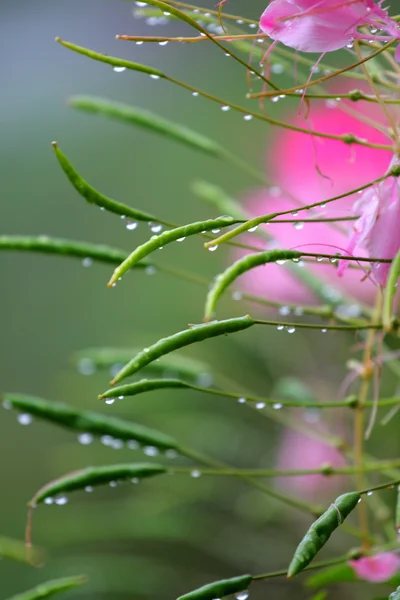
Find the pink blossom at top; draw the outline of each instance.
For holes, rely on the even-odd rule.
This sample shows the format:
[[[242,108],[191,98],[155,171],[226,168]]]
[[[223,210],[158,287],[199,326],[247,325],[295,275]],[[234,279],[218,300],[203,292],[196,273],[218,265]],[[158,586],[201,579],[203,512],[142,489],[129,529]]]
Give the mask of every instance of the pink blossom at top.
[[[400,569],[400,557],[391,552],[385,552],[376,555],[363,557],[357,560],[353,560],[349,563],[354,570],[358,578],[362,579],[369,582],[377,583],[386,581],[398,573]]]
[[[371,0],[273,0],[262,14],[260,21],[260,29],[274,40],[294,49],[306,52],[319,52],[324,53],[340,49],[345,47],[356,39],[370,39],[374,36],[360,33],[358,27],[368,25],[377,29],[382,29],[389,35],[385,36],[376,36],[375,40],[388,41],[393,38],[400,39],[400,33],[396,22],[389,17],[386,10],[381,8],[382,1],[376,4]]]
[[[400,249],[400,189],[397,177],[390,177],[372,188],[366,190],[354,205],[354,212],[361,215],[355,224],[349,243],[346,249],[351,256],[358,249],[364,248],[370,258],[378,258],[393,259]],[[380,285],[384,286],[386,282],[391,265],[387,263],[372,263],[372,272],[376,280]],[[348,261],[341,261],[338,272],[339,276],[344,273]]]
[[[391,158],[390,152],[360,146],[351,148],[339,141],[319,138],[289,130],[281,130],[275,138],[269,138],[266,159],[266,170],[275,184],[273,188],[253,190],[244,199],[244,205],[251,215],[260,215],[275,211],[290,210],[294,212],[302,205],[322,201],[330,197],[347,192],[383,175]],[[302,220],[317,215],[325,217],[348,216],[353,214],[354,197],[350,196],[330,204],[312,214],[299,212],[296,217],[289,214],[285,218],[298,219],[300,225],[271,223],[263,228],[275,238],[274,244],[284,248],[299,248],[305,251],[331,253],[344,252],[348,244],[348,232],[355,222],[342,223],[342,232],[325,223],[305,223],[300,229]],[[313,297],[302,282],[283,266],[268,265],[250,271],[242,277],[242,288],[251,293],[258,294],[275,301],[290,303],[303,303],[313,301]],[[312,107],[309,120],[305,121],[300,115],[288,120],[299,126],[312,126],[313,129],[339,135],[351,132],[358,136],[377,143],[387,143],[385,136],[379,131],[336,108],[330,108],[328,104],[319,104]],[[322,278],[325,282],[349,293],[357,299],[367,301],[374,298],[375,288],[369,279],[360,284],[365,272],[349,269],[345,277],[339,279],[331,266],[317,263],[310,267],[311,271]],[[378,107],[370,107],[369,116],[379,120],[380,113]]]

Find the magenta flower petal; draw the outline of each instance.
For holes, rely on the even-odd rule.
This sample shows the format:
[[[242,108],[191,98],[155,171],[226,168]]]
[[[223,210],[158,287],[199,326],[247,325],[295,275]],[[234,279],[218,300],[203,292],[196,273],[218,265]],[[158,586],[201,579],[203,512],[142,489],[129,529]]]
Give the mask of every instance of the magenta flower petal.
[[[377,555],[364,557],[357,560],[352,560],[349,563],[354,570],[358,578],[362,579],[369,582],[377,583],[386,581],[398,573],[400,569],[400,557],[391,552],[386,552]]]

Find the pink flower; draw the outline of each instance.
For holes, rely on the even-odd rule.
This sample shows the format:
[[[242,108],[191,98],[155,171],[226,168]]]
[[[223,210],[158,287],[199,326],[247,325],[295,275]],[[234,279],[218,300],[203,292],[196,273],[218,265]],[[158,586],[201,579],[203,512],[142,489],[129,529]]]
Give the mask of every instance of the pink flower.
[[[353,227],[353,231],[346,250],[351,256],[358,248],[366,250],[369,257],[378,258],[393,259],[400,249],[400,192],[398,178],[390,177],[372,188],[366,190],[354,205],[354,212],[361,215]],[[372,271],[376,280],[380,285],[385,286],[390,267],[389,263],[372,263]],[[339,275],[343,274],[348,261],[341,261],[338,271]]]
[[[370,556],[364,557],[357,560],[352,560],[349,563],[354,570],[358,578],[362,579],[369,582],[377,583],[386,581],[398,573],[400,569],[400,557],[391,552],[386,552]]]
[[[285,430],[278,451],[276,468],[280,470],[307,469],[315,469],[327,464],[337,467],[345,466],[344,460],[336,449],[320,441],[293,430]],[[312,501],[319,500],[324,497],[330,497],[336,493],[343,482],[343,478],[336,476],[313,475],[307,475],[282,477],[278,479],[279,487],[288,492],[304,499]]]
[[[378,29],[384,29],[389,36],[376,36],[375,40],[386,41],[400,37],[397,23],[388,16],[387,12],[380,7],[382,1],[377,5],[371,0],[273,0],[261,16],[260,23],[261,30],[274,40],[281,42],[285,45],[300,51],[325,53],[343,48],[352,43],[356,39],[370,39],[374,36],[361,34],[357,29],[362,26],[368,25]]]
[[[303,204],[318,202],[351,190],[381,176],[386,170],[391,156],[389,152],[365,147],[350,148],[338,140],[315,138],[307,134],[284,130],[274,139],[269,139],[266,169],[277,186],[269,189],[258,189],[249,194],[244,202],[249,212],[254,216],[276,211],[290,210],[294,212]],[[354,198],[348,197],[331,204],[313,214],[299,212],[297,218],[289,214],[285,218],[298,219],[300,225],[286,224],[270,224],[262,227],[275,238],[277,245],[284,248],[298,248],[304,251],[330,253],[343,252],[348,243],[347,233],[354,223],[347,225],[344,221],[341,232],[326,223],[305,223],[300,229],[302,220],[317,215],[324,217],[351,216]],[[285,267],[268,265],[253,270],[242,276],[243,288],[250,293],[261,295],[269,299],[285,303],[304,303],[313,301],[314,297],[294,274]],[[383,134],[339,109],[320,104],[311,110],[309,122],[298,116],[290,121],[298,125],[311,125],[314,129],[335,134],[353,133],[357,136],[379,143],[387,141]],[[338,279],[332,266],[317,262],[307,268],[327,282],[327,286],[333,286],[365,301],[374,298],[375,290],[370,279],[360,284],[365,272],[351,269],[343,279]],[[369,114],[375,119],[380,112],[372,106]]]

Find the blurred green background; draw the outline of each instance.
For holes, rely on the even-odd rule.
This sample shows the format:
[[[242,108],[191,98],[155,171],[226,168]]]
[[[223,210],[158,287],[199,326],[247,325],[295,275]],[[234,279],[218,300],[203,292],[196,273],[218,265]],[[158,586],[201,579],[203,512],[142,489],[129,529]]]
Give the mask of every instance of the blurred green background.
[[[190,185],[197,178],[207,179],[238,197],[256,183],[230,166],[141,131],[74,112],[65,105],[70,94],[94,94],[142,106],[197,129],[234,149],[249,162],[262,168],[269,129],[232,113],[222,114],[218,107],[169,84],[130,72],[120,73],[65,50],[54,42],[55,35],[101,51],[153,65],[184,80],[227,97],[240,99],[246,84],[244,71],[216,49],[202,43],[194,47],[129,45],[115,40],[116,33],[173,35],[185,31],[177,24],[151,28],[132,16],[133,3],[114,0],[45,0],[0,2],[0,131],[1,233],[45,234],[106,243],[130,250],[150,234],[145,224],[131,233],[118,218],[86,205],[69,185],[56,163],[50,144],[55,139],[88,181],[104,193],[172,221],[185,222],[216,215],[191,194]],[[172,434],[186,443],[241,467],[272,467],[281,428],[263,415],[233,402],[182,391],[155,393],[103,408],[96,395],[105,389],[110,375],[104,372],[85,377],[77,372],[70,358],[77,350],[91,346],[143,346],[201,319],[205,289],[157,274],[136,273],[111,292],[105,285],[111,270],[103,266],[82,267],[79,261],[50,257],[1,253],[1,336],[0,389],[23,392],[125,416]],[[37,569],[4,561],[0,562],[0,594],[2,599],[52,577],[88,573],[91,584],[69,596],[90,599],[172,598],[205,582],[246,572],[264,572],[284,567],[310,519],[295,511],[288,510],[234,480],[177,476],[115,489],[97,489],[93,495],[76,493],[66,506],[41,507],[34,516],[33,540],[50,551],[45,567]],[[289,375],[303,376],[324,398],[332,397],[345,373],[343,363],[352,339],[337,338],[329,345],[312,335],[285,336],[263,327],[258,331],[207,342],[184,352],[212,364],[212,370],[258,394],[269,395],[280,378]],[[81,447],[72,434],[38,422],[26,428],[17,424],[15,414],[3,411],[0,423],[0,534],[23,539],[27,501],[42,484],[70,470],[84,466],[143,459],[141,451],[112,450],[97,443]],[[159,260],[213,278],[226,262],[226,252],[206,253],[199,238],[168,248]],[[253,598],[307,598],[297,583],[277,579],[255,587]],[[257,17],[264,3],[228,0],[230,11]],[[396,441],[390,442],[393,422],[378,439],[377,456],[396,455]],[[353,538],[337,535],[325,556],[338,554],[354,543]],[[245,314],[249,307],[224,300],[225,315]],[[360,598],[361,588],[341,591],[343,598]]]

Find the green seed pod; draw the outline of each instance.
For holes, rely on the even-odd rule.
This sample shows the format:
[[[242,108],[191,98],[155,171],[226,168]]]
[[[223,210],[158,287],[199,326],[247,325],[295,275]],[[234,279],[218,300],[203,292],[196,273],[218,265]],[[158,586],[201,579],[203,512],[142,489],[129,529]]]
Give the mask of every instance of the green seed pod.
[[[398,486],[397,487],[397,499],[396,503],[395,522],[395,528],[398,534],[399,532],[400,534],[400,485]]]
[[[84,490],[87,486],[92,487],[129,479],[141,479],[165,473],[166,469],[163,465],[148,463],[134,463],[132,464],[121,464],[98,467],[90,467],[77,471],[75,471],[47,484],[36,493],[29,504],[32,507],[44,502],[45,500],[61,494],[79,490]]]
[[[205,314],[204,320],[209,322],[215,312],[217,301],[229,285],[242,274],[258,266],[281,260],[289,260],[295,258],[299,258],[302,256],[300,252],[288,250],[274,250],[248,255],[238,260],[217,277],[214,284],[208,293],[206,301]]]
[[[392,593],[391,593],[388,600],[400,600],[400,586]]]
[[[43,562],[44,556],[44,551],[36,547],[30,547],[30,562],[28,559],[25,543],[21,541],[4,537],[0,537],[0,558],[24,563],[31,562],[38,564]]]
[[[222,598],[228,595],[244,591],[246,590],[252,581],[252,575],[243,575],[234,578],[222,580],[208,584],[184,595],[179,597],[178,600],[214,600],[217,598]]]
[[[335,501],[311,526],[297,548],[288,569],[287,577],[292,578],[304,569],[313,559],[319,551],[326,543],[335,529],[341,524],[354,509],[357,505],[360,499],[358,492],[351,492],[339,496]]]
[[[400,276],[400,251],[399,251],[393,261],[390,269],[387,281],[384,295],[383,316],[383,324],[386,331],[390,331],[392,326],[393,304],[394,298],[398,289],[397,286],[398,280]]]
[[[165,338],[160,339],[153,345],[139,353],[117,373],[111,383],[113,385],[128,377],[162,356],[185,346],[214,337],[228,334],[247,329],[256,323],[249,315],[221,321],[216,321],[205,324],[196,325]]]
[[[120,122],[138,126],[162,135],[168,138],[200,151],[212,156],[220,156],[220,148],[216,142],[182,125],[172,122],[146,110],[116,102],[94,97],[78,96],[70,99],[69,103],[75,108],[94,114],[99,114],[111,118]]]
[[[116,439],[127,441],[135,440],[139,443],[163,449],[178,449],[178,442],[168,435],[135,423],[91,411],[82,411],[66,404],[24,395],[10,394],[5,394],[3,405],[7,408],[14,408],[20,412],[25,413],[79,432],[89,433],[98,436],[109,436]]]
[[[228,216],[189,224],[166,231],[158,235],[154,235],[151,239],[136,248],[115,270],[108,284],[110,288],[128,271],[144,258],[153,252],[175,241],[184,239],[187,237],[199,234],[205,231],[227,227],[238,221]]]
[[[16,595],[8,600],[42,600],[77,587],[87,582],[85,576],[78,576],[76,577],[70,577],[53,580],[44,583],[29,591]]]
[[[112,398],[117,398],[123,396],[133,396],[148,392],[163,389],[178,389],[182,388],[187,389],[197,389],[196,386],[193,386],[183,381],[176,379],[149,379],[151,380],[144,379],[144,380],[131,384],[114,387],[107,390],[98,396],[99,399]]]
[[[173,373],[174,376],[179,377],[196,382],[200,381],[204,374],[210,374],[211,367],[204,362],[178,354],[168,355],[153,363],[144,368],[144,372],[157,376],[165,376],[169,373]],[[131,357],[142,350],[138,348],[124,348],[101,347],[97,348],[90,348],[82,350],[73,355],[73,362],[79,367],[81,361],[89,361],[89,363],[94,369],[98,370],[114,368],[117,364],[123,364],[129,361]]]
[[[89,203],[100,207],[110,212],[121,216],[130,217],[138,221],[143,221],[147,222],[157,220],[153,215],[134,209],[127,205],[115,201],[103,195],[85,181],[77,172],[67,158],[59,148],[56,142],[52,143],[59,163],[66,176],[78,193]]]

